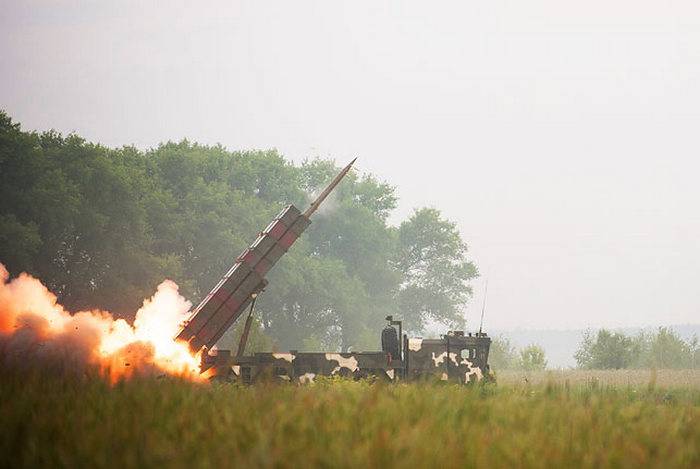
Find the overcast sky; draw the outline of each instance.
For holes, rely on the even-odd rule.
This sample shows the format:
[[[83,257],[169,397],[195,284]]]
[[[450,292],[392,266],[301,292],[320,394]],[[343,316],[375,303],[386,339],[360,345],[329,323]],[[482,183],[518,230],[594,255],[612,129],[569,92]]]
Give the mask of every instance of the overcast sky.
[[[414,207],[433,206],[457,222],[483,275],[468,313],[473,326],[481,306],[484,277],[489,281],[486,325],[493,328],[559,328],[700,323],[700,3],[693,1],[600,0],[569,2],[563,0],[423,2],[396,1],[240,2],[136,2],[0,1],[0,106],[27,129],[71,131],[110,146],[133,144],[145,148],[184,137],[204,143],[222,143],[230,149],[275,148],[296,161],[313,156],[331,156],[340,164],[358,155],[358,166],[395,185],[401,200],[395,223],[409,215]]]

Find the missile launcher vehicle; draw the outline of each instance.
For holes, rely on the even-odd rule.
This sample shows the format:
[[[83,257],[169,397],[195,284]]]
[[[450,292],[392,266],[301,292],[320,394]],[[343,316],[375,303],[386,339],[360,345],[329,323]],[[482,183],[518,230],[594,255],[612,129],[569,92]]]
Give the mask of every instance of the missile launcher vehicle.
[[[354,159],[334,179],[303,214],[293,204],[284,208],[251,245],[237,258],[235,263],[196,308],[177,334],[176,339],[187,342],[193,352],[202,351],[202,372],[209,377],[250,384],[263,380],[278,380],[304,383],[309,382],[320,376],[344,376],[356,379],[369,378],[389,381],[406,380],[433,380],[466,383],[476,382],[490,377],[488,356],[491,339],[480,331],[475,334],[452,330],[438,339],[410,338],[402,332],[402,322],[387,315],[388,324],[381,332],[382,351],[337,353],[333,352],[298,352],[245,354],[245,348],[252,321],[253,309],[257,297],[267,285],[266,274],[287,251],[310,224],[310,217],[353,166]],[[216,349],[214,345],[248,308],[249,313],[244,326],[237,352]]]
[[[226,380],[249,384],[264,380],[288,381],[301,383],[310,382],[320,376],[341,376],[357,379],[367,378],[388,381],[446,381],[466,384],[491,379],[487,359],[491,340],[485,333],[465,334],[461,331],[451,331],[437,339],[408,338],[404,335],[401,346],[393,352],[385,348],[381,351],[339,353],[335,352],[302,352],[292,351],[283,353],[261,352],[246,356],[232,357],[230,351],[214,350],[203,356],[203,368],[208,376],[215,376]],[[396,334],[396,345],[400,344]],[[388,329],[397,330],[389,325]]]

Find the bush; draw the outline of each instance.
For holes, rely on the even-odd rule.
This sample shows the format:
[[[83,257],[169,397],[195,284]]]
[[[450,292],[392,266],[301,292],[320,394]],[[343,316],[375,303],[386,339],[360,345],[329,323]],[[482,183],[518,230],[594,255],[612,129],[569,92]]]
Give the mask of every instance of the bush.
[[[519,354],[519,368],[520,368],[526,371],[537,371],[546,369],[547,362],[545,358],[545,354],[544,349],[540,346],[532,344],[521,350]]]

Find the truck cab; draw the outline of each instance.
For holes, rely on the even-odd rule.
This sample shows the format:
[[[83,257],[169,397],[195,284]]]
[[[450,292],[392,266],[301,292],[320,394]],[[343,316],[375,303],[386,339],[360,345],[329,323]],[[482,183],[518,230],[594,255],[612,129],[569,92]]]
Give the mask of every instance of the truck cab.
[[[404,355],[406,375],[407,380],[435,379],[454,382],[467,383],[479,381],[490,376],[490,369],[488,363],[488,357],[491,340],[485,333],[466,334],[462,331],[450,331],[438,339],[404,338]]]

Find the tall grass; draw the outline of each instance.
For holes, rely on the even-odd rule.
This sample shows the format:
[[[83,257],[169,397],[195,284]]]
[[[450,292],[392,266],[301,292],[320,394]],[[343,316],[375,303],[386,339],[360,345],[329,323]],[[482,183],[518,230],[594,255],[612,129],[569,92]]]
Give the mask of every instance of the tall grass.
[[[700,467],[700,388],[645,386],[610,387],[593,381],[577,385],[560,383],[463,387],[455,385],[377,384],[330,380],[310,386],[264,385],[245,387],[223,384],[194,384],[173,379],[138,379],[111,386],[96,378],[64,378],[3,372],[0,376],[0,467],[442,467],[642,467]]]
[[[631,386],[636,387],[652,385],[667,388],[687,387],[700,389],[700,369],[632,369],[610,370],[588,370],[570,369],[568,370],[551,370],[527,372],[510,370],[497,372],[497,378],[499,383],[508,385],[557,383],[575,385],[587,385],[591,383],[619,387]]]

